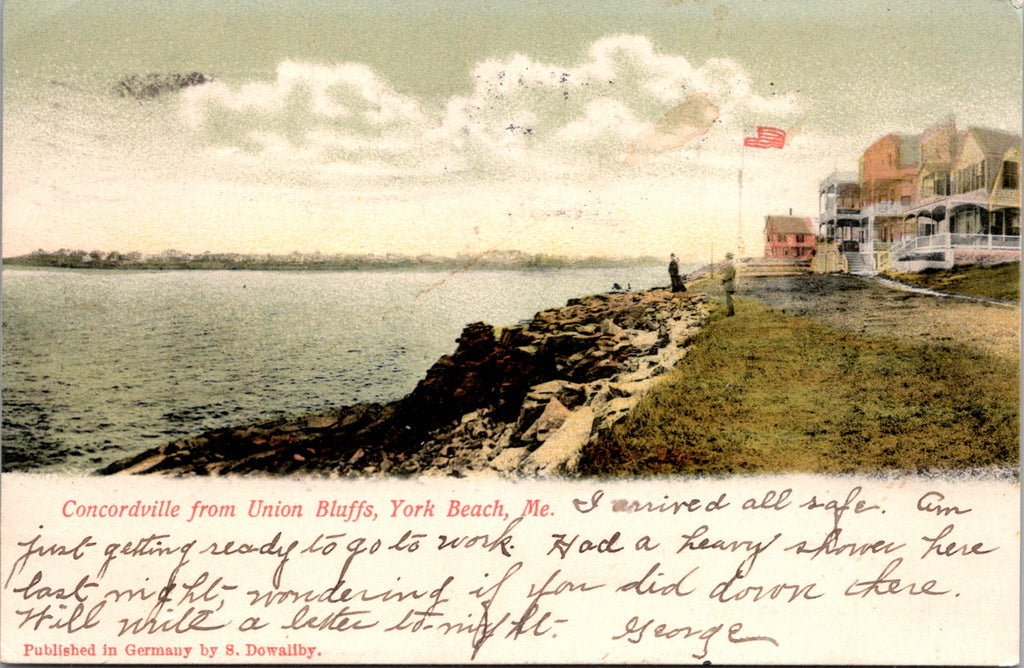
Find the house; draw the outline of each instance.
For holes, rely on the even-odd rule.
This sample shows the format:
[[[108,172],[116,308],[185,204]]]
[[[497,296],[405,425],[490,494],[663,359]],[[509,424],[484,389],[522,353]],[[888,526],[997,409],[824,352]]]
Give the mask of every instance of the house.
[[[873,241],[888,243],[902,238],[906,230],[903,210],[914,202],[915,184],[921,164],[920,138],[916,135],[891,133],[877,140],[866,149],[859,162],[859,170],[861,193],[861,225],[864,232],[864,241],[869,243],[868,252],[873,250]]]
[[[824,241],[837,243],[841,247],[848,247],[855,250],[859,247],[861,236],[861,226],[860,211],[861,193],[857,174],[852,172],[843,172],[835,171],[819,183],[819,202],[818,235]]]
[[[1020,192],[1018,179],[1015,188],[1004,188],[1000,182],[998,190],[1015,192],[1016,198],[1012,206],[1001,206],[995,210],[991,209],[990,197],[997,192],[997,174],[1010,172],[1002,169],[1005,156],[1015,147],[1019,150],[1021,137],[1010,133],[982,128],[970,128],[954,163],[951,178],[951,190],[948,213],[948,231],[953,234],[1011,234],[1007,229],[1016,229],[1015,234],[1019,235]],[[1004,200],[1009,193],[1002,194]],[[1019,169],[1019,157],[1016,163]]]
[[[956,264],[999,262],[1020,258],[1021,160],[1021,137],[1017,134],[980,127],[959,130],[952,118],[927,128],[921,135],[889,134],[875,141],[859,158],[859,209],[840,207],[842,192],[856,193],[849,177],[835,173],[819,184],[819,230],[825,242],[835,242],[850,273],[870,273],[889,268],[914,271],[928,267],[950,267]]]
[[[920,140],[921,162],[915,182],[915,196],[911,206],[905,209],[905,234],[912,236],[926,236],[938,233],[940,221],[945,219],[948,198],[951,192],[951,174],[954,162],[967,135],[967,131],[957,131],[954,119],[931,127],[921,134]]]
[[[917,207],[918,235],[892,246],[889,256],[893,267],[900,270],[913,270],[928,267],[949,267],[959,264],[997,263],[1020,258],[1020,208],[1021,204],[1020,173],[1021,137],[1016,134],[984,128],[972,127],[958,137],[958,147],[950,168],[948,191],[944,197],[936,193]]]
[[[993,223],[992,228],[1005,235],[1020,236],[1021,193],[1022,161],[1021,163],[1022,149],[1020,143],[1016,143],[1005,152],[989,198],[989,210],[992,216],[997,222]]]
[[[816,239],[810,218],[789,216],[766,216],[764,229],[765,241],[764,257],[769,258],[795,260],[809,260],[814,256],[816,245]]]

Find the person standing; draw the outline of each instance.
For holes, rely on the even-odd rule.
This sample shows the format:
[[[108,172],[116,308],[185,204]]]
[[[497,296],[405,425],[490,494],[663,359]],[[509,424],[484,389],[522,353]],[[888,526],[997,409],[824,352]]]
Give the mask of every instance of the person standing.
[[[676,254],[671,254],[668,270],[671,282],[671,292],[684,292],[687,290],[679,273],[679,267]]]
[[[733,294],[735,291],[735,284],[736,270],[732,262],[733,254],[730,252],[725,254],[726,264],[723,274],[722,282],[725,293],[727,312],[727,316],[732,316],[735,314],[733,300]]]

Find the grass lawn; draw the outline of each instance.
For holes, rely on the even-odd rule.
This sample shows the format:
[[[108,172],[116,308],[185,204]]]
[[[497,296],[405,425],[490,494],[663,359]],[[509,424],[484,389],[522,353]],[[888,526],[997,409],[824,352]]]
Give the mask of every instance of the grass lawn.
[[[1019,373],[1016,364],[959,346],[924,346],[844,332],[776,311],[754,301],[740,300],[733,319],[716,315],[669,377],[646,396],[632,413],[583,454],[580,471],[585,475],[640,476],[644,475],[809,472],[828,473],[944,469],[993,465],[1014,465],[1018,463]]]
[[[987,266],[970,265],[958,266],[948,270],[925,270],[920,272],[894,273],[886,274],[895,279],[908,284],[929,288],[944,292],[1010,300],[1020,300],[1020,261],[997,265]]]

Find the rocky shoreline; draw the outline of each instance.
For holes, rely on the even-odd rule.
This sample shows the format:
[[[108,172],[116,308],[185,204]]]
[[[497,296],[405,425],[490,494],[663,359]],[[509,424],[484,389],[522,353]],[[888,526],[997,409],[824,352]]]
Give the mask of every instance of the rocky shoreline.
[[[360,404],[307,416],[212,431],[155,448],[103,468],[98,474],[232,475],[245,474],[351,477],[387,475],[465,476],[472,475],[534,476],[574,474],[582,449],[632,410],[642,396],[686,354],[691,338],[708,323],[708,296],[657,289],[641,292],[615,292],[570,300],[564,307],[542,311],[524,325],[497,330],[484,322],[466,325],[454,353],[440,358],[408,396],[387,404]]]

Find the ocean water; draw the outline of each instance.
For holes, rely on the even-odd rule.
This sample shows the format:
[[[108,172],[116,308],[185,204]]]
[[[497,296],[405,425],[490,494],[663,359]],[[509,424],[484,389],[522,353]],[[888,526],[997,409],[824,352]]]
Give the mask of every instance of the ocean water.
[[[515,325],[545,308],[561,306],[571,297],[610,290],[614,282],[640,289],[668,283],[664,267],[642,267],[603,269],[440,272],[335,272],[183,271],[145,272],[3,269],[2,447],[3,469],[85,474],[117,459],[197,432],[362,402],[395,400],[410,391],[437,357],[455,350],[455,340],[466,324],[481,320],[497,326]]]

